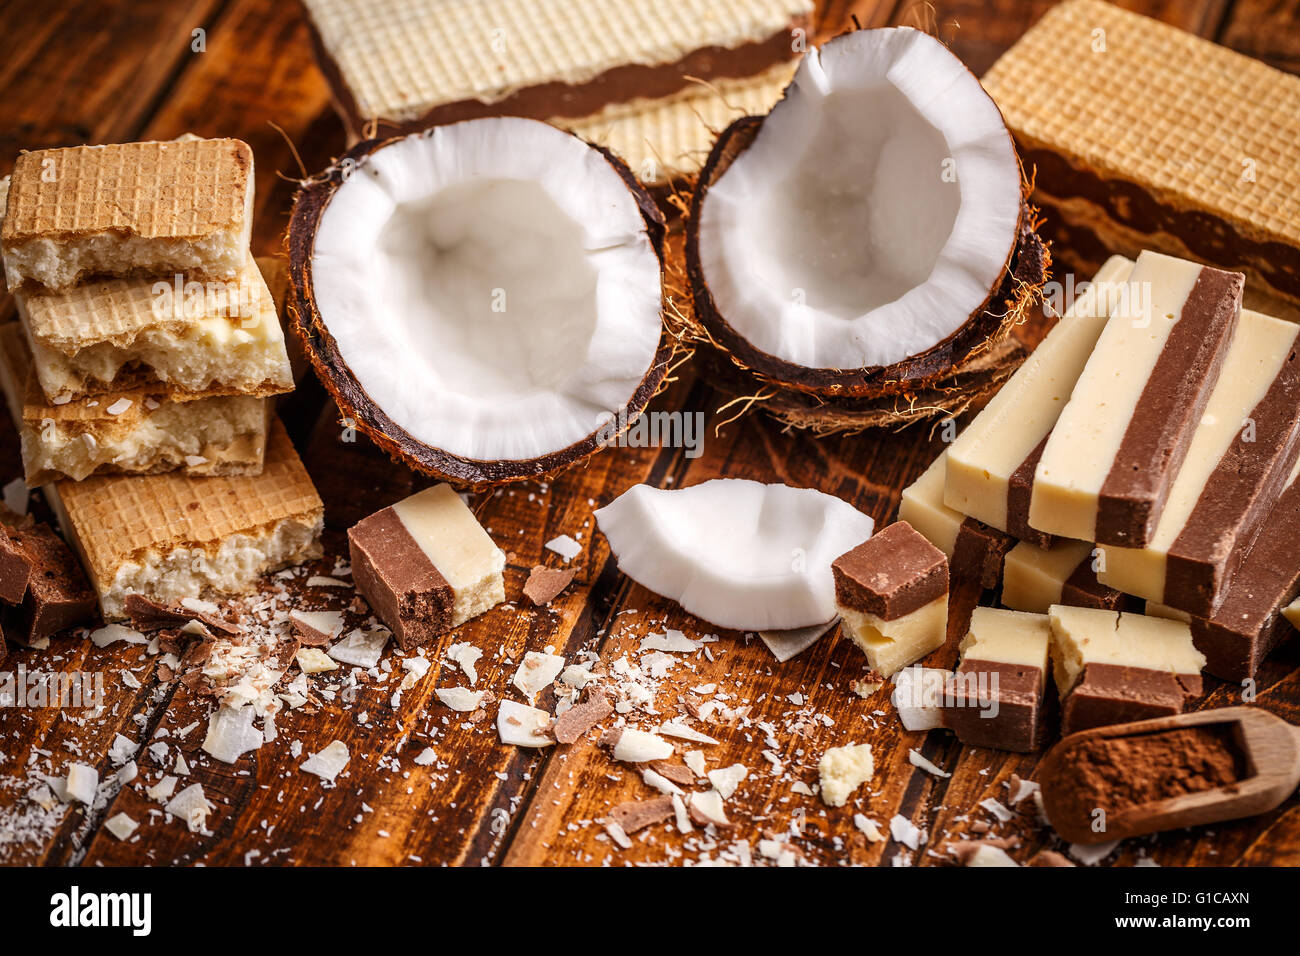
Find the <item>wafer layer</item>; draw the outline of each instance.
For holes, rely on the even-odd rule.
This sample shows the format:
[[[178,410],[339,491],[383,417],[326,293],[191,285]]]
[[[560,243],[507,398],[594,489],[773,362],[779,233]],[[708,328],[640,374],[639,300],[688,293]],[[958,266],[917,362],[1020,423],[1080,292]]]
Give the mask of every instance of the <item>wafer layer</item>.
[[[354,135],[366,120],[449,122],[491,112],[544,118],[557,112],[569,117],[589,116],[615,101],[671,95],[686,86],[683,74],[734,77],[752,75],[795,53],[789,32],[793,26],[807,27],[813,6],[810,0],[679,0],[670,4],[648,0],[305,0],[323,69]]]
[[[187,274],[187,278],[235,277],[247,258],[253,195],[253,157],[248,145],[233,139],[135,143],[42,150],[21,154],[12,174],[4,225],[0,233],[8,285],[12,290],[29,280],[52,289],[67,289],[86,275]]]
[[[150,476],[92,477],[80,482],[61,481],[47,486],[47,493],[67,538],[76,545],[97,592],[106,618],[120,619],[125,595],[136,591],[156,600],[171,601],[187,596],[239,593],[251,589],[262,573],[319,555],[323,512],[322,502],[278,419],[270,428],[263,473],[259,476],[194,478],[174,473]]]
[[[992,67],[983,79],[1020,143],[1027,167],[1035,167],[1038,198],[1044,202],[1087,200],[1117,224],[1146,237],[1141,245],[1249,271],[1291,299],[1300,299],[1300,79],[1172,27],[1097,0],[1068,0],[1055,6]]]
[[[19,324],[9,323],[0,328],[0,382],[19,431],[26,482],[32,487],[63,478],[80,480],[92,474],[150,474],[179,469],[194,476],[258,474],[262,468],[269,411],[267,399],[244,396],[217,397],[178,404],[149,389],[137,389],[54,405],[46,400],[30,370],[30,356]]]
[[[37,376],[48,400],[58,401],[143,385],[160,386],[164,393],[181,401],[228,394],[263,396],[290,391],[294,385],[283,334],[273,298],[254,260],[249,257],[233,280],[184,282],[180,279],[111,279],[91,282],[60,292],[18,290],[14,297],[34,357]]]

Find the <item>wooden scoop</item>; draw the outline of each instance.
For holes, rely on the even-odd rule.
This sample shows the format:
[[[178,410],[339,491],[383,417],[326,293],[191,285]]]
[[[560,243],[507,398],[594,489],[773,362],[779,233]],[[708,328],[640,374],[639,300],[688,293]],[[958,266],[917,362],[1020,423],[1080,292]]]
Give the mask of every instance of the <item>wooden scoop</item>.
[[[1065,737],[1051,748],[1040,765],[1039,776],[1046,816],[1060,835],[1073,843],[1096,844],[1143,834],[1234,819],[1262,813],[1279,806],[1300,784],[1300,729],[1261,708],[1230,707],[1091,729]],[[1127,737],[1205,725],[1229,725],[1237,751],[1241,755],[1242,777],[1236,783],[1107,812],[1104,831],[1093,831],[1091,814],[1083,819],[1072,819],[1066,770],[1073,762],[1077,746],[1089,739]]]

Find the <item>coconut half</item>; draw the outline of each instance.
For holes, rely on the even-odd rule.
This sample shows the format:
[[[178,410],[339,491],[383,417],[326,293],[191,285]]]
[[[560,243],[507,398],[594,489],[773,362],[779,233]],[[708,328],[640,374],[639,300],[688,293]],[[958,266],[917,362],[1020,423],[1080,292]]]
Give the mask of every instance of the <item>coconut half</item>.
[[[719,137],[694,194],[687,241],[687,272],[697,321],[738,366],[782,387],[838,397],[866,397],[900,393],[936,382],[1013,324],[1046,277],[1046,251],[1033,232],[1015,146],[997,107],[966,67],[937,39],[908,27],[846,33],[807,53],[785,95],[768,116],[739,119]]]
[[[663,379],[673,349],[662,326],[661,260],[664,224],[655,204],[622,163],[610,154],[542,122],[508,117],[471,120],[400,137],[361,143],[299,191],[288,236],[294,323],[318,374],[337,402],[343,417],[395,457],[428,474],[471,485],[544,475],[575,461],[607,443],[645,407]]]
[[[785,630],[823,624],[836,616],[832,561],[872,536],[874,520],[840,499],[818,491],[740,479],[714,479],[683,489],[666,490],[638,484],[594,514],[600,530],[605,534],[620,570],[643,586],[680,604],[685,610],[719,627],[752,631]]]

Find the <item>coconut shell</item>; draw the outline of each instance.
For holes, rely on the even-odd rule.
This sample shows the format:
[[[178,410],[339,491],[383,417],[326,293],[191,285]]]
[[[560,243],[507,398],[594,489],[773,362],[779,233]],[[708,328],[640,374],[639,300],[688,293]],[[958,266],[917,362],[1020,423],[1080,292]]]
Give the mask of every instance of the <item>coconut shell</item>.
[[[694,318],[706,338],[762,383],[788,390],[805,392],[821,400],[848,398],[870,399],[905,395],[934,387],[967,359],[1005,336],[1041,297],[1041,288],[1049,275],[1050,253],[1036,234],[1036,211],[1022,201],[1018,240],[1005,267],[1002,280],[979,310],[950,336],[929,349],[891,365],[857,369],[822,369],[794,365],[755,347],[721,316],[707,283],[700,260],[698,222],[710,188],[753,141],[765,118],[752,116],[738,119],[722,132],[700,174],[686,224],[685,264]],[[1028,193],[1028,184],[1022,183],[1022,194]]]
[[[315,303],[312,270],[315,236],[322,214],[341,183],[373,153],[404,137],[392,136],[358,142],[321,173],[299,184],[285,241],[289,265],[288,323],[319,379],[336,402],[342,422],[359,430],[395,461],[422,473],[463,486],[476,487],[545,477],[569,467],[606,446],[618,432],[598,431],[565,448],[534,459],[490,461],[466,458],[420,442],[393,421],[368,395],[346,364]],[[661,333],[658,349],[637,390],[615,419],[629,427],[661,387],[679,345],[666,330]],[[664,259],[665,221],[652,196],[641,186],[625,163],[603,147],[591,146],[607,160],[635,198],[653,248],[662,266]]]

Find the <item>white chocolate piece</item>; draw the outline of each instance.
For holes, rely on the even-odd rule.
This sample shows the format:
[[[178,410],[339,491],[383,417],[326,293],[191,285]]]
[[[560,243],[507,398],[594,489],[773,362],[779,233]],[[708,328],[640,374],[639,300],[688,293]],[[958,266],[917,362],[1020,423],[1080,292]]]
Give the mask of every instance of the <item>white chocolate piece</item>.
[[[495,544],[460,496],[448,484],[438,484],[392,505],[392,509],[417,545],[453,589],[454,598],[451,627],[456,627],[506,600],[502,573],[506,556]]]
[[[1005,532],[1009,531],[1008,500],[1011,477],[1052,430],[1106,324],[1120,288],[1132,272],[1133,262],[1121,256],[1112,256],[1033,353],[948,448],[943,501],[949,507]]]
[[[1049,650],[1051,642],[1051,628],[1047,615],[977,606],[973,611],[969,631],[960,645],[962,660],[977,660],[1039,668],[1046,679],[1049,666]]]
[[[954,555],[956,540],[966,516],[944,504],[944,489],[947,455],[946,451],[936,458],[926,471],[902,492],[899,514],[899,520],[906,521],[951,560]]]
[[[825,751],[819,761],[818,767],[822,800],[830,807],[843,807],[852,793],[858,786],[872,778],[874,771],[872,751],[870,744],[862,744],[831,748]]]
[[[1182,466],[1177,475],[1151,541],[1144,548],[1104,547],[1105,559],[1097,575],[1100,583],[1156,603],[1164,601],[1168,553],[1185,527],[1224,455],[1229,452],[1248,418],[1265,397],[1292,350],[1298,332],[1295,324],[1243,309],[1217,383],[1209,399]]]
[[[1018,611],[1046,614],[1049,607],[1060,603],[1065,583],[1078,566],[1091,554],[1094,546],[1090,543],[1058,538],[1048,550],[1026,542],[1019,543],[1008,553],[1004,561],[1001,604]]]
[[[1035,471],[1028,524],[1043,532],[1083,541],[1098,541],[1099,499],[1150,376],[1182,314],[1183,306],[1202,272],[1201,264],[1149,252],[1142,252],[1099,339],[1046,444]]]
[[[1049,611],[1052,635],[1052,655],[1054,675],[1060,695],[1064,697],[1077,682],[1085,666],[1093,663],[1165,671],[1175,674],[1199,675],[1207,659],[1193,644],[1190,627],[1185,623],[1162,618],[1097,609],[1054,606]]]
[[[1298,599],[1283,609],[1282,614],[1295,628],[1300,629],[1300,599]]]
[[[914,611],[891,620],[885,620],[876,615],[838,605],[844,631],[865,654],[871,668],[886,678],[941,646],[946,638],[948,598],[947,593]]]

